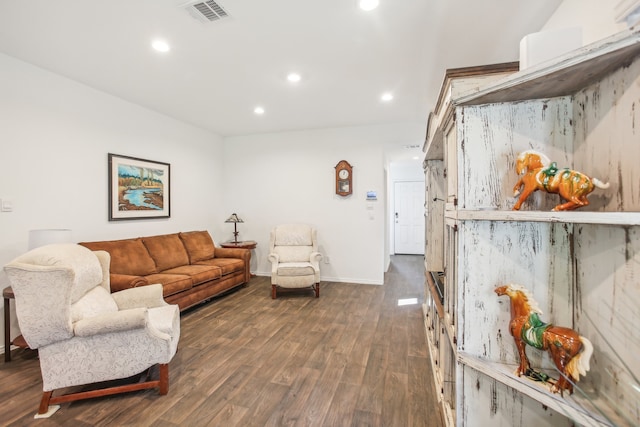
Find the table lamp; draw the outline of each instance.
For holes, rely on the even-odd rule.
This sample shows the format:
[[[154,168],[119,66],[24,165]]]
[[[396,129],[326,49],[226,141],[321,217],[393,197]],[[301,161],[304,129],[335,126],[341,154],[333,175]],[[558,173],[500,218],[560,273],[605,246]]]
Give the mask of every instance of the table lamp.
[[[30,230],[29,233],[28,249],[30,250],[44,245],[58,243],[71,243],[71,229],[37,229],[35,230]]]
[[[234,223],[234,233],[233,231],[234,237],[234,243],[238,243],[238,241],[237,237],[239,233],[237,230],[237,223],[243,223],[244,221],[238,217],[236,213],[232,213],[230,217],[224,222],[227,223]]]

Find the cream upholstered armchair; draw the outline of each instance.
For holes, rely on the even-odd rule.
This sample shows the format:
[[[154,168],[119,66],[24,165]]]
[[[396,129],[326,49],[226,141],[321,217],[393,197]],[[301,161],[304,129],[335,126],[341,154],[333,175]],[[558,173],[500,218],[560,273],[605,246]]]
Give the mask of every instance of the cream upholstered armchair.
[[[22,335],[31,349],[38,349],[43,383],[43,395],[36,417],[48,417],[60,407],[54,404],[124,392],[158,387],[161,395],[168,393],[168,364],[176,352],[180,333],[180,320],[178,306],[164,303],[161,285],[152,285],[110,293],[109,274],[110,255],[103,251],[93,251],[76,244],[57,244],[40,247],[18,257],[4,267],[15,295],[17,317]],[[53,396],[53,390],[131,377],[159,364],[159,379],[93,390]]]
[[[302,224],[288,224],[275,227],[270,233],[270,248],[269,259],[272,264],[271,278],[272,288],[272,299],[276,298],[277,287],[286,288],[302,288],[311,287],[315,293],[315,298],[319,297],[320,277],[320,270],[319,266],[322,256],[318,251],[317,230],[308,225]]]

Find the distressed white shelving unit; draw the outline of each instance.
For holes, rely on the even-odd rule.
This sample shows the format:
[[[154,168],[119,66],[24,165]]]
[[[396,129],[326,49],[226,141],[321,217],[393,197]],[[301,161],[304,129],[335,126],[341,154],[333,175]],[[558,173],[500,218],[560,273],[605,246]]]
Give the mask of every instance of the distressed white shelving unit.
[[[448,426],[568,426],[577,424],[591,426],[640,426],[640,335],[637,331],[640,312],[640,30],[633,28],[545,63],[515,73],[507,65],[449,70],[434,112],[429,118],[424,162],[427,186],[427,222],[425,328],[433,362],[434,378]],[[594,346],[590,372],[579,381],[573,396],[553,394],[540,384],[513,374],[519,358],[508,328],[510,313],[508,297],[496,297],[494,287],[514,282],[529,288],[543,311],[542,320],[573,328],[591,340]],[[517,179],[514,168],[517,153],[529,149],[540,150],[563,167],[570,167],[612,183],[608,190],[595,190],[589,197],[590,205],[575,212],[550,212],[560,199],[555,195],[534,193],[519,212],[513,211],[513,187]],[[533,366],[558,377],[547,354],[529,347],[526,351]]]

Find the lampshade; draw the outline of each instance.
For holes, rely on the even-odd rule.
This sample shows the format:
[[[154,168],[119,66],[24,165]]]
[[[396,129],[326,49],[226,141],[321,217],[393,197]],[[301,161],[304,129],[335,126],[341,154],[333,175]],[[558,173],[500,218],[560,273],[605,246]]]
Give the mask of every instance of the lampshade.
[[[71,229],[37,229],[29,231],[29,239],[28,248],[32,249],[49,244],[60,243],[71,243]]]
[[[232,213],[230,217],[224,222],[227,223],[243,223],[244,221],[238,217],[236,213]]]

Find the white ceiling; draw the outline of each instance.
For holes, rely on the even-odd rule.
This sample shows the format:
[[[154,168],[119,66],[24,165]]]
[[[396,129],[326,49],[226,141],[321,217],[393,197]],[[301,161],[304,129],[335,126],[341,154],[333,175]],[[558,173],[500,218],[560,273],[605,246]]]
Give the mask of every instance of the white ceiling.
[[[424,123],[435,102],[445,69],[518,60],[519,40],[525,35],[539,30],[562,0],[380,0],[380,6],[370,13],[358,9],[356,0],[219,0],[231,18],[203,25],[184,9],[184,0],[0,0],[0,52],[4,53],[137,104],[225,136],[332,127],[395,123]],[[171,52],[159,55],[149,45],[156,36],[166,39],[171,45]],[[292,70],[301,74],[303,80],[294,87],[285,78]],[[395,99],[385,104],[378,100],[383,91],[393,91]],[[259,117],[252,112],[256,105],[264,106],[266,113]]]

